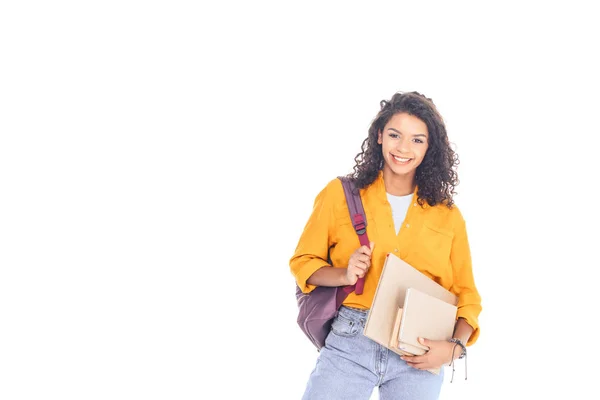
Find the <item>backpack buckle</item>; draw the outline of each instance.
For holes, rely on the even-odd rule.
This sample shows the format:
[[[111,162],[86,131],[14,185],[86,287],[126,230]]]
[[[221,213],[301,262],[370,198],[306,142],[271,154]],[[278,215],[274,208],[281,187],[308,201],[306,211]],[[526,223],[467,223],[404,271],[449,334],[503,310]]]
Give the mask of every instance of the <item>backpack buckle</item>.
[[[358,214],[354,214],[354,228],[357,233],[357,234],[362,235],[366,233],[366,224],[364,220],[362,215]]]

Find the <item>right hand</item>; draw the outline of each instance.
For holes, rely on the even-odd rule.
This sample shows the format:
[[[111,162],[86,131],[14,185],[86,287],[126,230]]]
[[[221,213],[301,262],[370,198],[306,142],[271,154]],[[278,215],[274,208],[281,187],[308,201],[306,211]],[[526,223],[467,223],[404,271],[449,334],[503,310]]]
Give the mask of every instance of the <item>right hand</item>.
[[[354,285],[358,280],[360,278],[364,277],[368,270],[371,264],[371,259],[372,253],[374,246],[374,242],[370,242],[370,246],[362,246],[355,251],[350,257],[347,268],[346,275],[347,285]]]

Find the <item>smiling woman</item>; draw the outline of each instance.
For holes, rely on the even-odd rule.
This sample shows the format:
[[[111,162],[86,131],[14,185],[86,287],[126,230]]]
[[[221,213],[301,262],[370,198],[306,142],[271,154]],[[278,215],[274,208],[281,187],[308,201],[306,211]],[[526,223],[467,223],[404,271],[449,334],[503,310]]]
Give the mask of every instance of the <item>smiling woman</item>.
[[[316,197],[313,210],[290,261],[290,268],[300,289],[308,295],[318,286],[351,286],[364,277],[363,294],[351,293],[344,300],[307,384],[303,399],[368,399],[374,388],[379,387],[380,400],[405,399],[437,399],[443,382],[443,371],[438,375],[429,372],[466,355],[466,347],[474,344],[479,335],[478,317],[481,310],[481,300],[474,282],[465,222],[452,197],[459,178],[454,170],[459,159],[450,146],[443,119],[430,99],[417,92],[397,93],[389,100],[381,101],[381,109],[373,121],[360,152],[355,158],[354,172],[348,176],[359,190],[368,222],[366,228],[371,244],[361,246],[350,219],[341,181],[334,178]],[[421,356],[400,356],[363,335],[362,328],[372,303],[386,257],[390,253],[395,254],[456,295],[459,299],[454,334],[448,341],[420,338],[429,351]]]
[[[384,169],[388,174],[394,174],[404,177],[410,177],[410,172],[415,169],[422,163],[428,148],[428,135],[427,125],[418,118],[408,113],[403,112],[394,115],[383,130],[378,133],[378,144],[382,145],[382,153],[385,160]],[[401,192],[389,193],[396,196],[401,196],[410,194]]]
[[[367,137],[362,144],[362,152],[355,157],[354,175],[358,187],[365,188],[373,182],[382,169],[385,174],[395,176],[394,182],[401,178],[404,187],[419,186],[419,204],[428,203],[431,207],[443,203],[452,207],[454,190],[459,181],[455,169],[459,162],[458,157],[450,145],[443,119],[432,101],[416,92],[411,93],[396,93],[390,101],[385,100],[381,101],[381,110],[372,123]]]

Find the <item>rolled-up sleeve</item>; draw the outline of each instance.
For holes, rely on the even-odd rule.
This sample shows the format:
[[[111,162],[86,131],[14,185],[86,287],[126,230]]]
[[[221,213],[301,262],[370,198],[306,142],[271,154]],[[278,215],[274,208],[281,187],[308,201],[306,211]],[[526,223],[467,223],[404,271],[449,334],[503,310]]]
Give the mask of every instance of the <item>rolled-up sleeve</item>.
[[[481,304],[481,298],[476,287],[472,267],[472,262],[465,221],[458,212],[459,217],[455,229],[455,234],[452,245],[451,256],[451,262],[453,270],[453,284],[451,290],[454,294],[458,296],[458,305],[457,318],[464,318],[466,321],[474,330],[469,339],[466,345],[471,345],[475,343],[480,333],[478,318],[482,309]]]
[[[294,253],[289,263],[291,271],[300,289],[305,293],[311,292],[316,286],[305,283],[313,273],[322,267],[331,265],[327,262],[334,214],[332,197],[331,192],[332,190],[333,180],[318,194],[315,200],[312,212],[306,224]]]

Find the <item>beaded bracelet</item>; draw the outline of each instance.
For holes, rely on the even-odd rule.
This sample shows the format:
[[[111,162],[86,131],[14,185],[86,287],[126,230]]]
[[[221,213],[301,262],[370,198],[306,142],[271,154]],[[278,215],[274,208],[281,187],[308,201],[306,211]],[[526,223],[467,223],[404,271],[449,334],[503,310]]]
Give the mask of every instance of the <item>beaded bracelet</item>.
[[[448,341],[455,344],[453,348],[452,355],[452,360],[450,365],[452,366],[452,375],[450,383],[454,382],[453,381],[454,374],[455,370],[454,365],[454,351],[457,345],[461,347],[462,349],[461,356],[460,354],[459,359],[465,358],[465,380],[467,380],[467,362],[466,358],[467,354],[466,347],[459,338],[452,338],[448,340]]]
[[[449,342],[454,343],[460,346],[461,346],[462,350],[461,354],[458,359],[462,359],[466,356],[467,352],[465,345],[464,345],[460,339],[456,338],[452,338],[448,340]]]

